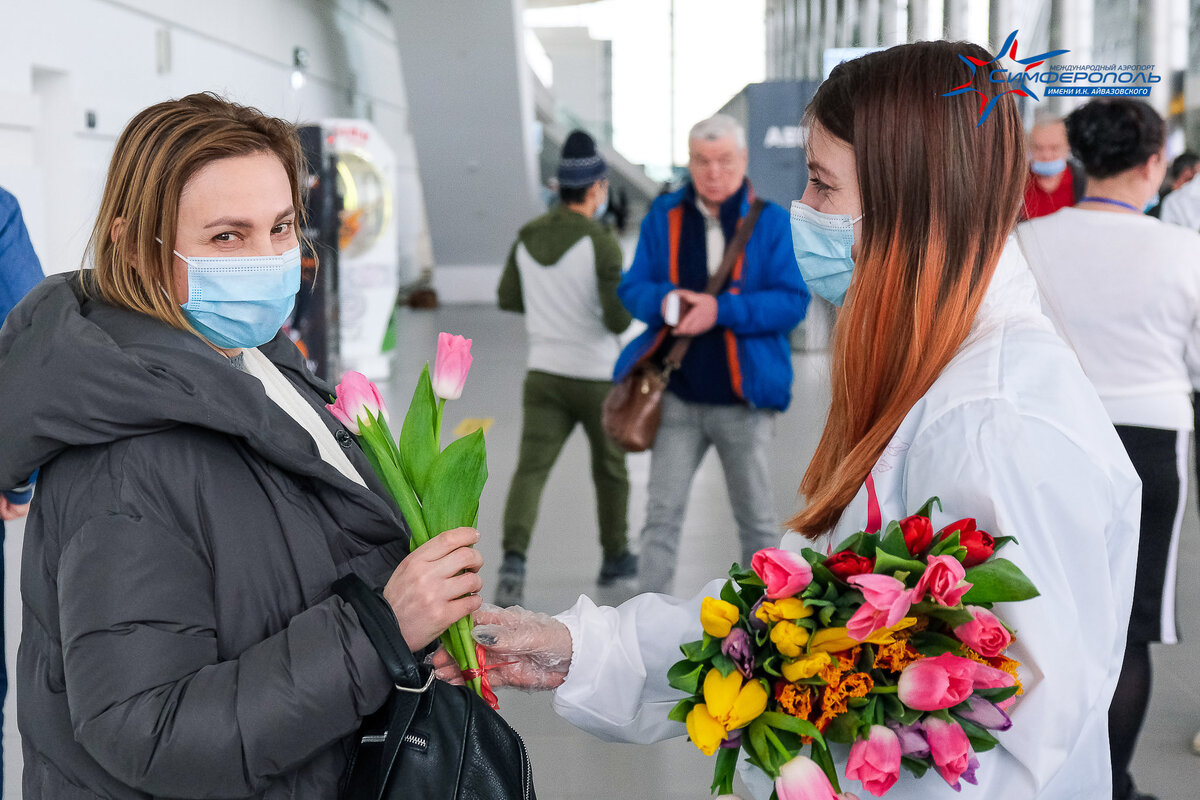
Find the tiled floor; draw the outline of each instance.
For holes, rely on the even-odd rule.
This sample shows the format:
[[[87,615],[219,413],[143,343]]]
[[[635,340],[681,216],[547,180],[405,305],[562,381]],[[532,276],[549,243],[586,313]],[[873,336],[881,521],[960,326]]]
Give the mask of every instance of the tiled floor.
[[[520,395],[524,364],[524,332],[521,318],[486,307],[460,306],[402,314],[394,373],[384,392],[394,412],[406,407],[422,361],[432,359],[438,330],[473,337],[475,362],[463,397],[446,406],[447,431],[467,417],[492,418],[487,435],[491,476],[484,493],[480,516],[486,594],[490,595],[499,558],[500,521],[520,431]],[[531,750],[539,796],[545,800],[632,798],[651,800],[698,800],[708,796],[711,762],[683,739],[650,746],[603,743],[575,729],[552,713],[549,696],[508,692],[501,695],[502,711],[522,734]],[[1189,503],[1180,568],[1180,601],[1184,644],[1156,649],[1154,702],[1135,764],[1140,787],[1164,800],[1193,800],[1200,796],[1200,757],[1190,753],[1191,736],[1200,728],[1200,591],[1195,579],[1200,570],[1195,503]],[[586,445],[580,432],[570,439],[548,482],[530,553],[527,605],[552,614],[571,605],[582,592],[606,602],[620,601],[624,586],[604,597],[594,585],[600,557]],[[797,353],[793,405],[779,420],[772,454],[776,513],[781,520],[796,509],[795,491],[823,423],[828,394],[825,356]],[[684,530],[685,551],[680,562],[677,593],[690,593],[724,570],[738,553],[719,463],[710,455],[696,477]],[[10,566],[5,593],[9,665],[14,663],[20,614],[17,581],[21,527],[11,526],[4,553]],[[11,693],[5,707],[5,798],[19,798],[19,758]],[[633,489],[630,508],[631,534],[635,536],[642,522],[648,457],[632,456],[629,460]]]

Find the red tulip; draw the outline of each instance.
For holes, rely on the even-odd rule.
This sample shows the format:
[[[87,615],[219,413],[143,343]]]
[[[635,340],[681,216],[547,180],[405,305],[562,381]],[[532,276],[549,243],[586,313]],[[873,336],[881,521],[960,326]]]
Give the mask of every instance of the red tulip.
[[[899,522],[909,553],[917,557],[931,546],[933,538],[932,524],[928,517],[914,515],[904,519]]]

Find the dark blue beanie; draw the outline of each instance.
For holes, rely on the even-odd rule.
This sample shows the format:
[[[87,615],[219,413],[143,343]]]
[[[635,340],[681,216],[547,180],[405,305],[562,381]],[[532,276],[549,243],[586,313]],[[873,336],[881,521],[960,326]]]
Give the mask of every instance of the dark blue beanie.
[[[563,146],[560,163],[557,172],[557,177],[560,187],[586,187],[605,177],[607,170],[606,162],[598,153],[593,138],[581,129],[570,132]]]

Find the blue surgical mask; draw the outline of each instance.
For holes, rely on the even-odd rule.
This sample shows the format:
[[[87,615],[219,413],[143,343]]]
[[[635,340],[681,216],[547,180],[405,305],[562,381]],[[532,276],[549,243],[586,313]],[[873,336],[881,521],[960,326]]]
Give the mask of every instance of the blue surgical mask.
[[[847,214],[829,214],[820,212],[797,200],[791,205],[791,229],[794,252],[801,274],[808,288],[834,305],[840,307],[851,282],[854,264],[851,254],[854,238],[853,225],[863,217],[852,218]]]
[[[609,207],[609,202],[607,192],[603,201],[597,208],[593,216],[595,220],[603,220],[604,217]]]
[[[256,347],[273,339],[292,311],[301,280],[301,248],[297,246],[281,255],[252,257],[187,257],[175,252],[188,266],[188,300],[182,307],[184,315],[196,330],[217,347],[228,349]]]
[[[1050,161],[1031,161],[1031,169],[1034,174],[1044,177],[1051,177],[1062,173],[1066,168],[1066,158],[1062,158]]]

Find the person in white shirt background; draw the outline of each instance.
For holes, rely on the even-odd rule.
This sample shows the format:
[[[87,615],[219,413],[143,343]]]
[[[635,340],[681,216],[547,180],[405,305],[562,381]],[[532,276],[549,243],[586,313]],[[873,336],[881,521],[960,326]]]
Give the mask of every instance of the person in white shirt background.
[[[1135,593],[1124,664],[1109,715],[1115,800],[1150,797],[1135,790],[1129,768],[1151,693],[1150,642],[1175,643],[1178,639],[1174,600],[1178,541],[1187,492],[1186,468],[1193,417],[1190,374],[1197,375],[1197,344],[1200,339],[1200,234],[1147,217],[1140,209],[1154,194],[1165,172],[1163,119],[1146,103],[1131,98],[1096,99],[1074,111],[1066,120],[1069,142],[1089,178],[1085,195],[1076,206],[1018,226],[1018,236],[1041,289],[1044,309],[1076,352],[1085,373],[1094,384],[1143,483],[1140,536]]]
[[[1027,170],[1020,119],[1015,103],[978,71],[971,84],[992,110],[980,123],[978,95],[941,96],[967,76],[961,54],[987,61],[991,56],[974,44],[939,41],[903,45],[843,63],[821,85],[806,113],[810,186],[792,212],[793,241],[801,271],[811,289],[840,306],[832,355],[832,404],[822,439],[801,485],[807,504],[780,543],[784,548],[826,547],[867,524],[865,479],[872,475],[885,519],[900,519],[935,494],[944,503],[934,525],[971,515],[990,533],[1018,536],[1020,544],[1007,553],[1038,586],[1041,597],[1000,610],[1019,637],[1012,654],[1021,662],[1024,692],[1012,709],[1013,728],[994,750],[981,754],[975,800],[1102,798],[1111,792],[1107,712],[1122,662],[1133,584],[1141,485],[1103,406],[1072,353],[1042,314],[1033,277],[1010,236],[1016,224]],[[681,693],[668,687],[666,674],[683,643],[700,637],[699,604],[723,583],[715,580],[691,600],[645,593],[616,608],[597,607],[587,596],[556,619],[518,609],[482,609],[476,635],[490,651],[491,663],[518,662],[492,670],[493,684],[557,690],[553,706],[569,721],[603,738],[644,743],[684,734],[684,726],[666,718]],[[905,773],[888,794],[891,799],[958,797],[935,777],[917,780]],[[741,775],[754,796],[766,798],[772,789],[763,774],[749,768]]]

